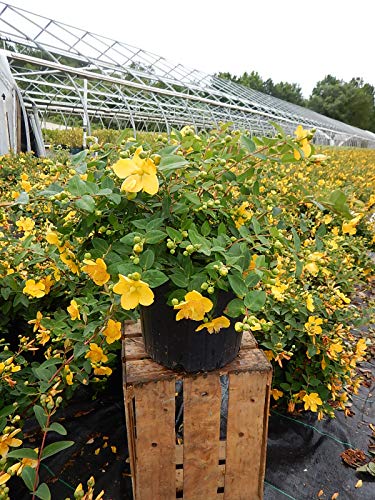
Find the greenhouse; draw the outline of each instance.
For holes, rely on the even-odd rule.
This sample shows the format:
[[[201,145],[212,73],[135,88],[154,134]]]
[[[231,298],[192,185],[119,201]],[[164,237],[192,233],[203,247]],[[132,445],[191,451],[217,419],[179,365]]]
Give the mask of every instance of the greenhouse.
[[[47,18],[0,2],[0,87],[2,98],[0,113],[0,124],[9,130],[8,137],[3,138],[0,151],[19,150],[22,141],[24,150],[31,150],[30,129],[34,139],[34,150],[43,151],[41,128],[46,122],[58,123],[67,126],[81,126],[89,135],[91,127],[123,129],[130,128],[136,131],[161,131],[169,133],[173,127],[178,128],[188,124],[198,130],[209,129],[221,122],[232,122],[234,128],[249,130],[252,135],[268,135],[274,132],[273,123],[277,123],[288,133],[293,133],[298,123],[307,128],[316,128],[315,142],[319,144],[375,148],[375,134],[326,117],[315,112],[208,74],[168,61],[162,57],[136,47]]]

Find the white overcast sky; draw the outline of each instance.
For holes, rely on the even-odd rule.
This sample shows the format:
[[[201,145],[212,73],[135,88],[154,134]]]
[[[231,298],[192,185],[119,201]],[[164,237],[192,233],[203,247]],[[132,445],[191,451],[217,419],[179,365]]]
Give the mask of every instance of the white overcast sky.
[[[295,82],[301,86],[305,97],[309,96],[316,82],[330,74],[345,80],[358,76],[375,86],[375,0],[246,0],[39,0],[3,0],[8,3],[62,22],[124,42],[155,53],[175,62],[209,73],[227,71],[237,75],[255,70],[265,79],[272,78],[274,82],[282,81]]]

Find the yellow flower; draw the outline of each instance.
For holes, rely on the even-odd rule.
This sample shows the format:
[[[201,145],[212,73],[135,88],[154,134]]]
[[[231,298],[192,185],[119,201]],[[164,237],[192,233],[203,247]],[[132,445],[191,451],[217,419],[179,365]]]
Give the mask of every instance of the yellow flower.
[[[66,365],[64,369],[66,373],[65,377],[67,385],[73,385],[73,372],[71,372],[69,365]]]
[[[253,211],[252,210],[248,210],[246,209],[250,206],[249,202],[243,202],[239,208],[237,209],[235,217],[233,217],[235,221],[236,228],[238,229],[250,219],[253,215]]]
[[[318,406],[323,405],[322,401],[317,393],[309,393],[311,394],[306,394],[303,398],[304,403],[304,408],[305,410],[309,410],[309,409],[313,412],[317,412],[318,410]]]
[[[105,362],[104,363],[108,360],[108,358],[103,352],[102,348],[100,347],[95,343],[90,343],[90,350],[85,356],[85,358],[89,358],[93,363]]]
[[[22,443],[23,442],[19,439],[14,437],[15,435],[21,431],[21,429],[16,429],[10,433],[3,434],[0,438],[0,454],[2,458],[5,458],[8,452],[10,447],[19,447]]]
[[[315,262],[311,262],[304,266],[304,269],[308,271],[311,275],[315,276],[319,273],[319,269],[316,263]]]
[[[356,346],[356,355],[362,358],[366,352],[367,348],[366,341],[364,338],[361,338],[358,342]]]
[[[119,282],[114,285],[113,290],[116,294],[121,295],[121,304],[122,308],[126,310],[130,310],[136,308],[140,304],[144,306],[147,306],[153,303],[154,299],[154,295],[148,284],[140,280],[133,280],[120,274],[119,277]]]
[[[199,331],[203,329],[203,328],[207,328],[209,334],[215,333],[217,333],[223,328],[227,328],[231,325],[229,319],[223,316],[219,317],[211,320],[210,322],[204,323],[198,326],[195,331]]]
[[[337,358],[337,354],[343,351],[344,348],[342,344],[340,343],[333,343],[331,344],[330,344],[327,354],[330,359],[336,360]]]
[[[11,475],[3,471],[0,471],[0,485],[5,484],[11,477]]]
[[[31,279],[26,281],[25,286],[23,289],[23,293],[31,296],[32,297],[40,298],[44,296],[45,294],[45,285],[41,282],[36,283],[35,280]]]
[[[342,225],[342,233],[345,234],[353,235],[356,234],[356,227],[362,217],[362,215],[360,215],[352,219],[348,222],[344,222]]]
[[[33,331],[34,332],[35,332],[39,329],[41,325],[41,321],[43,317],[42,313],[39,311],[38,310],[36,317],[36,319],[28,321],[28,324],[34,324]]]
[[[21,183],[22,188],[25,192],[29,192],[30,191],[32,187],[30,183],[28,181],[24,180]]]
[[[277,279],[276,284],[277,285],[272,285],[271,288],[271,292],[275,299],[281,302],[284,302],[285,298],[284,293],[288,288],[288,284],[283,284],[278,280]]]
[[[311,147],[308,141],[307,136],[309,131],[308,130],[304,130],[302,126],[298,125],[295,131],[296,139],[299,143],[299,147],[303,152],[305,157],[309,157],[311,153]],[[300,160],[301,156],[298,150],[294,149],[294,156],[296,160]]]
[[[276,389],[272,389],[271,392],[271,394],[273,398],[275,401],[282,397],[283,396],[283,392]]]
[[[94,282],[98,285],[103,285],[110,279],[110,275],[106,272],[107,267],[103,259],[99,258],[94,262],[93,260],[85,260],[83,261],[86,265],[82,267],[82,270],[87,273]]]
[[[314,312],[315,308],[313,298],[311,294],[308,294],[306,298],[306,305],[307,309],[311,312]]]
[[[73,274],[79,274],[79,268],[77,264],[74,259],[75,259],[73,252],[66,248],[60,255],[60,259],[66,264]]]
[[[212,309],[213,305],[212,301],[208,298],[204,297],[197,291],[193,290],[193,291],[187,293],[184,298],[185,300],[179,304],[174,306],[174,309],[180,309],[176,316],[176,321],[183,319],[191,319],[195,321],[199,321],[203,320],[205,313],[208,312]]]
[[[56,232],[51,231],[47,231],[46,235],[46,239],[48,243],[54,245],[59,246],[60,244],[58,236]]]
[[[81,319],[79,309],[79,307],[76,301],[74,299],[70,301],[70,306],[68,306],[67,310],[70,315],[70,316],[73,321],[77,319]]]
[[[106,327],[103,333],[105,335],[107,343],[110,344],[121,338],[121,323],[115,321],[111,319],[109,319]]]
[[[45,345],[48,341],[50,338],[50,334],[51,332],[52,331],[41,328],[43,329],[40,329],[38,334],[36,336],[37,339],[40,344]]]
[[[320,325],[323,324],[323,320],[320,318],[312,316],[308,317],[308,321],[304,326],[308,333],[308,335],[312,336],[312,340],[315,345],[315,335],[321,334],[322,333],[322,329]]]
[[[9,467],[8,471],[12,474],[17,474],[17,477],[21,475],[24,468],[26,467],[30,467],[35,469],[38,463],[38,461],[35,457],[35,459],[31,458],[28,458],[24,457],[26,458],[22,458],[21,462],[19,462]],[[33,450],[36,451],[34,452],[38,453],[38,448],[37,448]]]
[[[142,147],[138,147],[132,159],[121,159],[113,165],[113,169],[117,176],[122,179],[125,179],[120,189],[124,191],[136,193],[142,190],[151,195],[153,195],[157,193],[159,186],[158,179],[156,173],[157,171],[154,162],[149,158],[143,159],[139,157],[143,150]]]
[[[108,367],[101,366],[99,367],[94,367],[94,371],[93,369],[95,375],[111,375],[112,371],[112,369]]]
[[[50,292],[51,288],[54,283],[54,282],[51,276],[49,275],[39,281],[41,282],[39,283],[43,283],[45,287],[45,293],[46,295]]]
[[[16,220],[16,224],[18,228],[26,233],[28,233],[34,229],[35,223],[31,218],[27,218],[21,217],[17,222]]]

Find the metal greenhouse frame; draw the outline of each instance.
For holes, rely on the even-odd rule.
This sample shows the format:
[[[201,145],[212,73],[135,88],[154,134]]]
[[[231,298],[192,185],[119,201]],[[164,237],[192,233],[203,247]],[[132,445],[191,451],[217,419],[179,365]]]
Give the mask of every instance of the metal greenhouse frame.
[[[34,14],[0,1],[0,84],[10,73],[16,86],[20,108],[19,115],[23,116],[27,114],[30,125],[37,129],[38,118],[42,121],[57,121],[67,126],[82,126],[89,134],[91,126],[109,128],[131,128],[135,131],[150,130],[170,132],[171,128],[192,124],[198,129],[208,129],[220,122],[232,122],[235,128],[247,129],[253,134],[269,134],[275,132],[271,122],[279,123],[289,134],[301,123],[305,128],[316,128],[315,142],[322,144],[375,147],[375,134],[326,117],[310,110],[278,99],[229,81],[172,63],[161,57],[147,51]],[[3,100],[7,100],[7,95],[3,94]]]

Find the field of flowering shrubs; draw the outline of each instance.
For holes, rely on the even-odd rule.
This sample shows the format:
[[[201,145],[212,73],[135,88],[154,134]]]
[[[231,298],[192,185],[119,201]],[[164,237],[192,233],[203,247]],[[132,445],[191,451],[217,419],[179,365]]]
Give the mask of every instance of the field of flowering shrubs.
[[[155,165],[173,150],[174,178],[168,176],[172,169],[166,158],[163,181],[171,179],[178,190],[178,178],[185,164],[194,165],[193,179],[201,179],[196,195],[197,211],[212,219],[223,202],[227,204],[236,229],[227,236],[228,248],[239,249],[242,241],[252,244],[252,251],[244,260],[241,275],[254,289],[243,298],[239,284],[237,297],[228,304],[226,316],[234,318],[236,331],[251,330],[273,366],[274,372],[271,404],[292,413],[308,410],[318,413],[318,417],[333,416],[335,409],[345,410],[350,394],[357,391],[361,382],[355,367],[364,357],[371,341],[354,335],[350,330],[357,324],[366,322],[366,312],[353,305],[352,298],[358,285],[364,286],[371,281],[375,269],[369,253],[374,249],[375,169],[375,151],[344,148],[314,151],[308,143],[310,136],[272,139],[243,138],[239,132],[230,133],[224,127],[205,136],[188,130],[183,133],[175,132],[170,140],[160,136],[142,137],[142,144],[132,139],[120,138],[117,144],[91,144],[88,150],[63,161],[56,158],[36,158],[29,154],[0,157],[0,401],[0,496],[7,499],[9,478],[19,474],[35,498],[51,498],[47,485],[39,483],[38,471],[41,461],[71,445],[69,439],[45,444],[48,432],[67,434],[56,415],[58,408],[66,403],[80,385],[102,384],[109,380],[120,353],[121,321],[137,317],[123,289],[128,283],[147,283],[153,289],[163,282],[162,270],[149,270],[159,255],[155,244],[186,256],[199,248],[192,239],[189,227],[163,235],[157,228],[152,230],[154,238],[147,239],[147,227],[138,221],[130,238],[122,233],[135,193],[129,191],[125,200],[121,196],[121,183],[113,168],[118,159],[149,158]],[[208,296],[229,275],[234,284],[239,268],[235,259],[225,261],[221,252],[219,265],[207,270],[207,278],[195,277],[190,284],[181,282],[181,293],[175,296],[175,308],[183,308],[183,293],[199,287],[199,293]],[[228,180],[242,166],[237,191],[227,193],[225,179],[211,179],[205,168],[221,161],[230,166]],[[42,430],[39,449],[23,447],[22,425],[27,416],[35,416]],[[203,223],[199,241],[205,242],[210,230]],[[146,183],[140,189],[151,195],[155,190]],[[240,194],[248,200],[237,204]],[[143,203],[139,194],[138,207]]]

